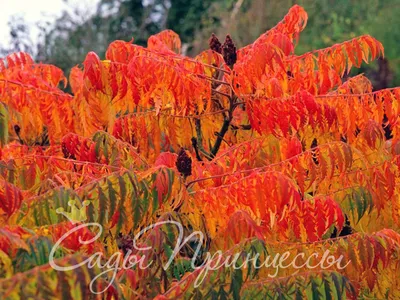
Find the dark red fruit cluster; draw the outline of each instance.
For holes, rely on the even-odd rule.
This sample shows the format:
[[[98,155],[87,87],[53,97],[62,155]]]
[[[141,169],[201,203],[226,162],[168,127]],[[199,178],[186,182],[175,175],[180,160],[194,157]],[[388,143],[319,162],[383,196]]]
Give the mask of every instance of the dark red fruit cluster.
[[[127,254],[129,250],[132,250],[133,248],[133,239],[128,235],[124,235],[121,233],[120,232],[117,238],[117,242],[118,248],[122,250],[124,254]]]
[[[216,52],[221,54],[222,52],[222,45],[217,37],[213,32],[209,40],[209,45],[210,49]]]
[[[232,68],[233,66],[236,62],[237,58],[236,47],[233,42],[232,37],[231,39],[230,35],[227,35],[224,43],[222,46],[222,55],[224,59],[226,64]]]
[[[185,177],[190,176],[192,173],[192,160],[187,154],[186,152],[182,147],[179,153],[176,164],[176,166],[179,172]]]
[[[16,125],[14,125],[14,129],[17,135],[19,135],[21,130],[20,126]]]

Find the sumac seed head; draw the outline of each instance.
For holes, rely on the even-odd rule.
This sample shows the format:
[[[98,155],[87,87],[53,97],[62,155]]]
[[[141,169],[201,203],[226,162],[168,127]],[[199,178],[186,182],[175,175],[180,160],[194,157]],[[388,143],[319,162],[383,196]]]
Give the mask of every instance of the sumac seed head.
[[[176,166],[179,172],[185,177],[190,176],[192,173],[192,160],[187,154],[186,152],[182,147],[179,153],[176,164]]]
[[[222,52],[222,45],[217,37],[213,32],[209,40],[209,45],[210,49],[216,52],[221,54]]]
[[[237,57],[236,48],[230,35],[227,35],[224,43],[222,46],[222,54],[226,64],[232,68],[235,63],[236,63]]]

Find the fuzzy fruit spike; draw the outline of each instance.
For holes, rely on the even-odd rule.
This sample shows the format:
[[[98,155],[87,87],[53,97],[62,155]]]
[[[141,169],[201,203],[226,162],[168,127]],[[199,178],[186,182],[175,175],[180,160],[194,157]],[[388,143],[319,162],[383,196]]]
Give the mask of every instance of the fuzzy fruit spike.
[[[185,177],[190,176],[192,173],[192,160],[187,154],[186,152],[182,147],[179,153],[176,164],[176,166],[179,172]]]
[[[227,35],[224,43],[222,46],[222,54],[226,64],[232,68],[235,63],[236,63],[237,57],[236,48],[230,35]]]
[[[210,49],[216,52],[221,54],[222,52],[222,45],[217,37],[213,32],[209,40],[209,45]]]

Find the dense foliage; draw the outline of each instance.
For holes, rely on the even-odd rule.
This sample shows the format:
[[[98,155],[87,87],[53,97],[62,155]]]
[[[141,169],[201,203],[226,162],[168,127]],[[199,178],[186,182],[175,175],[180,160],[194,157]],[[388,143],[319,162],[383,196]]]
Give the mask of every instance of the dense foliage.
[[[223,43],[213,34],[209,49],[192,58],[181,55],[181,42],[178,34],[168,30],[150,37],[145,48],[119,39],[110,44],[103,61],[93,52],[88,53],[81,67],[72,68],[69,80],[73,95],[59,89],[68,83],[62,71],[53,65],[36,64],[27,53],[15,53],[0,61],[0,271],[0,299],[84,299],[99,297],[131,299],[176,299],[180,297],[199,299],[245,299],[286,298],[291,299],[400,298],[399,254],[400,240],[400,118],[400,87],[373,92],[371,82],[362,75],[343,80],[350,70],[383,55],[383,45],[367,34],[334,46],[296,56],[294,50],[308,17],[303,8],[297,5],[292,7],[283,20],[248,46],[239,49],[229,35]],[[285,252],[303,266],[309,256],[313,268],[275,267],[256,268],[246,263],[246,268],[216,267],[224,260],[237,253],[236,264],[244,264],[249,256],[260,262]],[[179,234],[177,227],[166,224],[150,228],[140,239],[141,249],[135,248],[132,241],[141,230],[156,223],[169,221],[181,223],[185,238],[197,231],[204,233],[204,239],[193,238],[177,253],[173,253]],[[317,265],[324,253],[342,257],[345,268]],[[125,268],[117,253],[151,264],[148,268]],[[55,253],[51,253],[60,237],[73,228],[86,223],[99,223],[104,230],[94,225],[80,229],[63,240]],[[82,263],[97,252],[102,254],[101,265]],[[59,266],[81,265],[73,270],[64,272],[53,269],[54,262]],[[98,292],[111,283],[105,294],[96,295],[89,291],[95,277],[95,288]],[[119,266],[114,279],[112,270],[104,273],[104,263],[114,261],[108,268]],[[96,239],[86,246],[81,240]],[[171,257],[170,268],[163,268]]]

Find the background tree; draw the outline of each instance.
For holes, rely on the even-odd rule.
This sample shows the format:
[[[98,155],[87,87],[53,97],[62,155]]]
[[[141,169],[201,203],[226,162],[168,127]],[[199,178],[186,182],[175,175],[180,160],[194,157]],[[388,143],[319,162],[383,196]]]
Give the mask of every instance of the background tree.
[[[39,51],[37,56],[39,60],[58,65],[66,72],[72,66],[84,60],[86,52],[93,51],[104,57],[106,46],[114,40],[123,40],[128,41],[132,39],[139,45],[145,45],[149,36],[168,28],[172,29],[181,35],[183,43],[191,43],[195,32],[201,28],[201,20],[202,12],[206,11],[213,0],[192,0],[188,1],[176,0],[154,0],[150,1],[134,0],[101,0],[98,6],[96,13],[87,19],[88,12],[75,10],[73,14],[65,12],[49,29],[41,25],[42,41],[38,46]]]
[[[335,43],[350,39],[361,34],[370,34],[387,45],[385,56],[386,60],[380,60],[353,72],[352,76],[364,71],[373,82],[376,89],[400,85],[400,53],[399,49],[400,33],[397,29],[400,25],[399,13],[400,5],[397,0],[380,1],[376,0],[354,1],[342,0],[223,0],[148,0],[101,0],[95,12],[80,10],[65,12],[52,24],[40,24],[41,36],[39,44],[31,47],[37,55],[38,60],[58,65],[66,72],[84,59],[85,53],[92,50],[103,57],[106,50],[105,46],[116,39],[128,41],[134,38],[136,44],[145,45],[149,36],[167,28],[175,31],[180,35],[183,45],[182,52],[191,55],[206,49],[208,39],[214,31],[222,40],[228,32],[235,41],[237,46],[243,46],[249,44],[261,34],[276,24],[293,4],[301,5],[310,12],[309,26],[302,35],[303,43],[296,50],[297,55],[313,49],[323,48]],[[11,20],[11,33],[18,36],[18,44],[27,39],[27,28],[21,25],[21,20]],[[3,53],[10,53],[22,47],[12,42],[13,46],[3,50]]]
[[[19,51],[32,52],[34,46],[32,41],[30,37],[30,31],[24,19],[20,16],[12,16],[8,23],[9,29],[10,41],[9,45],[3,45],[0,49],[0,55],[5,56],[10,53]]]

